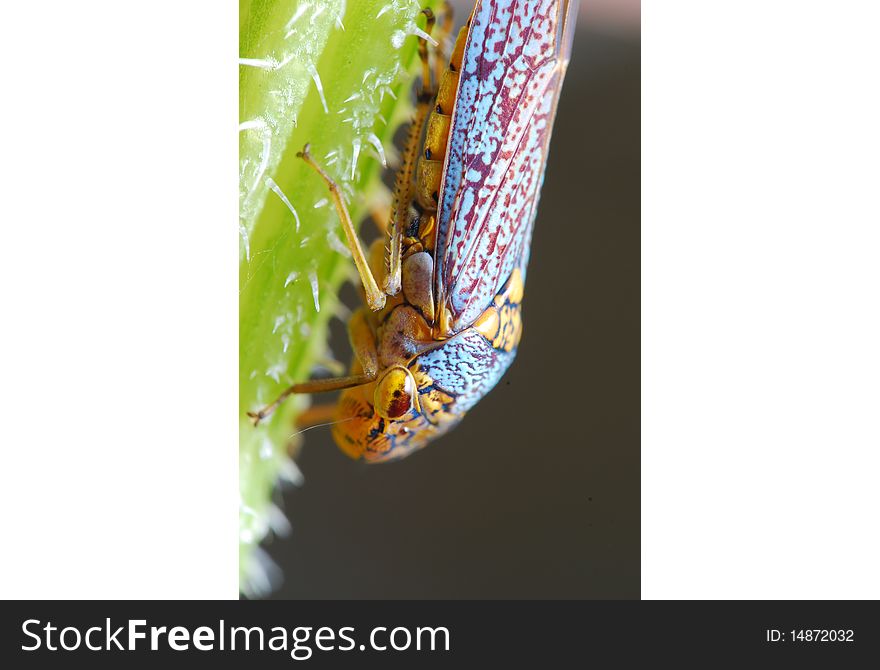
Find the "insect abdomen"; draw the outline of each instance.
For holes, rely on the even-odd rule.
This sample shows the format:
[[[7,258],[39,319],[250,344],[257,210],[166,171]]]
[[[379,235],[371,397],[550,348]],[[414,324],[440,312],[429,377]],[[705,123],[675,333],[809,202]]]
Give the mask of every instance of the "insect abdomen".
[[[464,48],[467,37],[467,25],[460,31],[448,66],[441,75],[434,108],[428,119],[423,153],[418,162],[416,198],[419,204],[426,209],[433,210],[437,208],[439,191],[442,179],[444,160],[449,140],[453,107],[457,93]]]

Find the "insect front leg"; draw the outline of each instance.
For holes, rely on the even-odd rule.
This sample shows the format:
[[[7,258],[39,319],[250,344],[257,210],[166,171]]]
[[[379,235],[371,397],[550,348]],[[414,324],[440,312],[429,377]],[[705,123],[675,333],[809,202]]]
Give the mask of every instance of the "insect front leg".
[[[380,289],[370,269],[342,193],[338,185],[313,158],[309,151],[310,145],[306,144],[302,152],[296,154],[319,174],[329,188],[333,202],[340,218],[346,238],[347,243],[350,250],[365,291],[367,304],[374,311],[380,310],[385,304],[385,295]]]
[[[376,381],[378,373],[378,358],[375,335],[369,323],[365,309],[359,309],[352,316],[348,324],[349,338],[353,350],[362,370],[361,374],[355,374],[339,377],[309,381],[293,385],[281,393],[276,400],[257,412],[248,412],[248,416],[252,419],[255,426],[271,415],[280,404],[293,394],[320,393],[356,387]]]

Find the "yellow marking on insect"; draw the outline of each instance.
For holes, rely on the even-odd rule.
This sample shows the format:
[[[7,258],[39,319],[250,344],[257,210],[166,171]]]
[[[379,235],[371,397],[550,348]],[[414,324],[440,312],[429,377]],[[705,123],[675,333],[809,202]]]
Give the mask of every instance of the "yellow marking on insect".
[[[435,112],[439,106],[440,111],[438,114],[450,116],[450,118],[458,88],[460,73],[447,69],[441,78],[436,103]]]
[[[493,304],[483,312],[483,314],[474,322],[473,327],[485,337],[488,341],[493,342],[499,331],[500,327],[500,315],[497,307]]]
[[[428,373],[424,371],[420,365],[414,365],[410,370],[416,382],[418,388],[421,389],[432,387],[429,392],[420,394],[419,398],[423,412],[428,416],[435,417],[434,422],[437,422],[437,415],[441,415],[447,412],[447,407],[454,401],[454,397],[434,385],[435,381]]]
[[[512,273],[510,278],[508,281],[505,293],[509,302],[516,304],[520,304],[522,301],[524,293],[524,282],[520,268],[515,268]]]
[[[431,209],[436,209],[438,202],[438,196],[443,173],[443,161],[439,160],[427,160],[423,158],[419,161],[418,172],[418,178],[416,194],[419,202],[423,207]]]
[[[520,341],[522,329],[521,302],[524,290],[524,285],[521,272],[517,267],[513,272],[505,287],[495,298],[493,302],[478,318],[472,326],[493,344],[494,348],[505,351],[511,351],[515,349]]]
[[[447,143],[451,125],[451,116],[434,113],[432,113],[429,118],[425,140],[425,157],[431,160],[442,161],[446,154]]]
[[[450,69],[457,72],[460,71],[463,59],[465,45],[467,40],[468,30],[468,26],[467,24],[460,29],[452,54],[450,57]]]

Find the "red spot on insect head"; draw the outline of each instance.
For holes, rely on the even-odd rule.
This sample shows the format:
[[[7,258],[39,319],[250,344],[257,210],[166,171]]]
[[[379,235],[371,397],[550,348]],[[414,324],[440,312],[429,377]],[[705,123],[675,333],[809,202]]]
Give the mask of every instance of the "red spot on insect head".
[[[409,412],[411,405],[411,401],[409,396],[395,391],[394,396],[389,404],[388,411],[388,415],[393,418],[398,418]]]

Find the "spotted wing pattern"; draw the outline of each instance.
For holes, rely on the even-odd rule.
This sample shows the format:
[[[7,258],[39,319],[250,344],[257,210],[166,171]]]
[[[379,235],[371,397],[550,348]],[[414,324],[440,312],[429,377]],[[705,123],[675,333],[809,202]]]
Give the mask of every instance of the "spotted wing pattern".
[[[524,271],[545,166],[558,95],[569,56],[578,0],[479,0],[475,8],[465,50],[440,195],[438,218],[437,264],[435,268],[436,296],[446,304],[453,333],[468,327],[490,303],[517,265]]]

